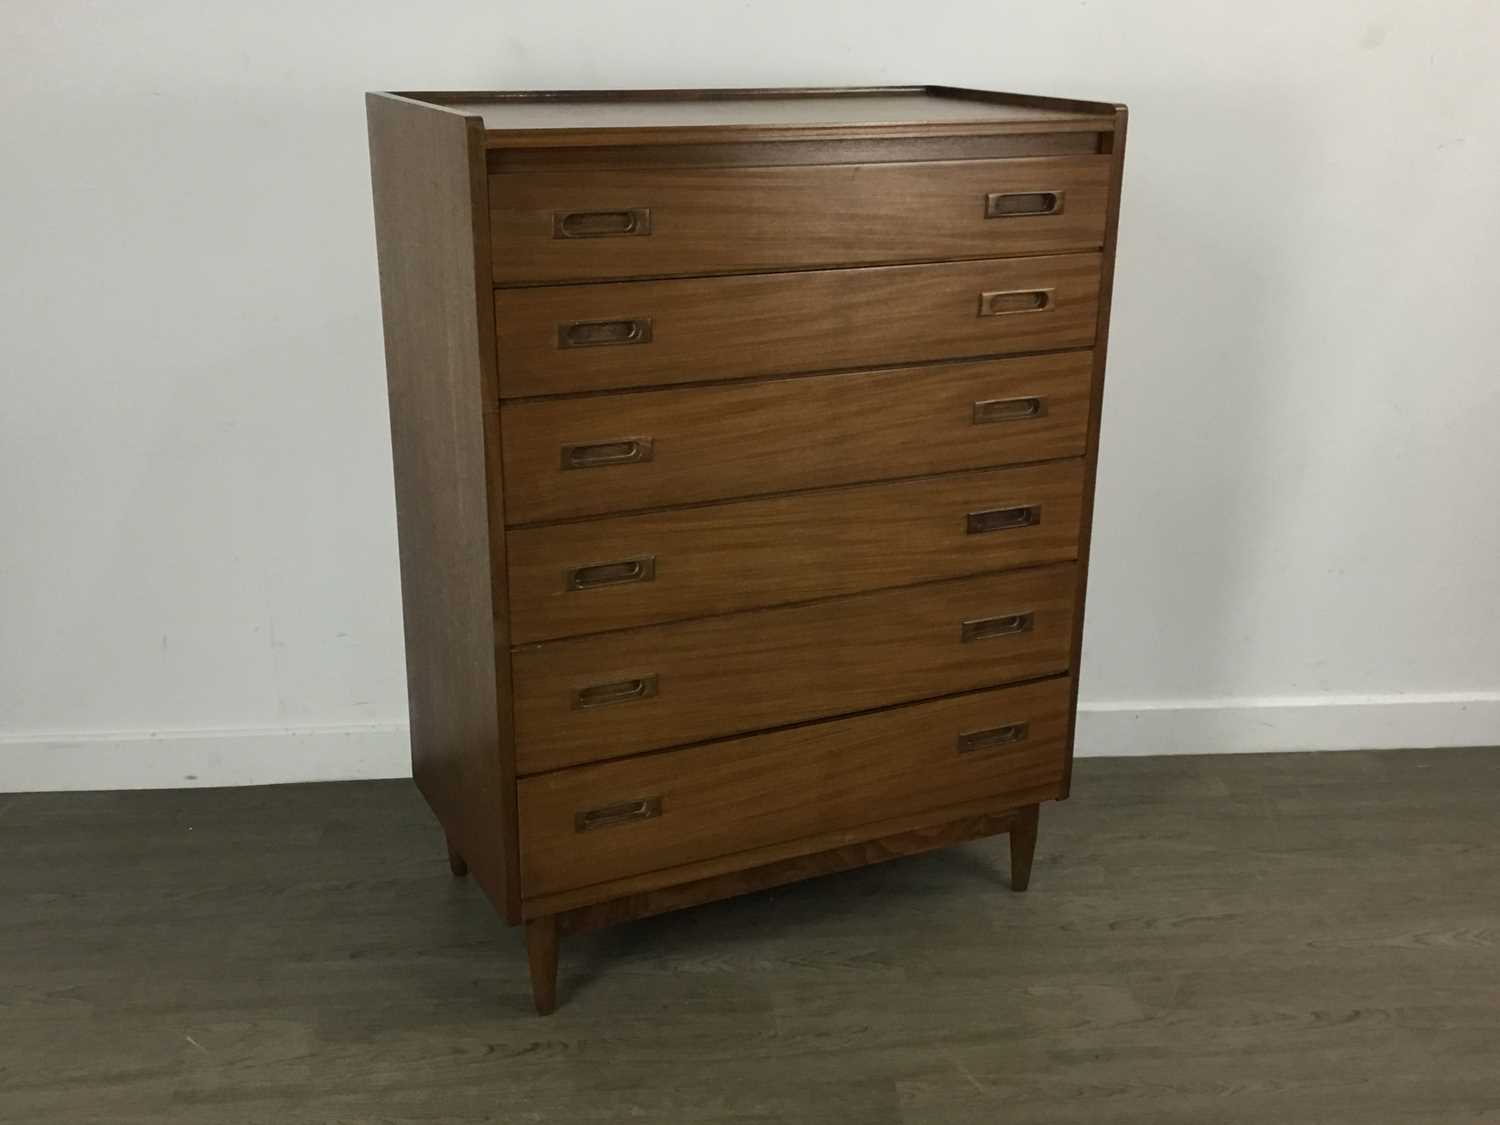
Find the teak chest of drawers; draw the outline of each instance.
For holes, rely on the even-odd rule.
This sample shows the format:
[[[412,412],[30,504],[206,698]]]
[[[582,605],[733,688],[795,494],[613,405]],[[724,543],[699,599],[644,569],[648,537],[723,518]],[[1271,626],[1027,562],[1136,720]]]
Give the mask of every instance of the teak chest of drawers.
[[[936,87],[604,93],[370,94],[368,112],[389,385],[415,778],[446,832],[454,873],[470,871],[508,922],[525,922],[537,1009],[554,1008],[559,935],[989,835],[1010,833],[1012,887],[1027,885],[1041,802],[1068,796],[1090,520],[1126,117],[1123,106]]]

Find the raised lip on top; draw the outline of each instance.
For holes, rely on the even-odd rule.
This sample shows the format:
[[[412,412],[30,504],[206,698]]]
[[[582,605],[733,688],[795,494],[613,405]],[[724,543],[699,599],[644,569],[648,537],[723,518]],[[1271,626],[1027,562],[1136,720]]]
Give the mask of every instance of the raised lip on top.
[[[391,92],[378,95],[465,117],[483,133],[485,147],[535,147],[637,144],[680,144],[754,140],[825,140],[1073,132],[1112,132],[1124,107],[1117,103],[1056,98],[935,85],[894,86],[623,90],[485,91],[427,91]],[[611,104],[674,101],[748,101],[791,98],[838,99],[866,97],[930,98],[985,103],[1035,110],[1038,115],[1021,120],[924,120],[919,109],[908,118],[885,122],[735,123],[634,125],[585,125],[550,128],[485,128],[483,119],[458,107],[475,104]]]

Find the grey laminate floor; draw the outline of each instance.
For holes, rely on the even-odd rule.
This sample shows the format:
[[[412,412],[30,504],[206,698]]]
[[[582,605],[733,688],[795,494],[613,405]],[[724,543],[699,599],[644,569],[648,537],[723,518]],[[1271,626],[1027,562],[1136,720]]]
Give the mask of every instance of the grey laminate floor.
[[[1328,1125],[1500,1122],[1500,750],[1079,761],[1073,801],[1045,808],[1031,892],[1006,889],[1003,840],[920,857],[581,937],[564,946],[559,1013],[545,1020],[531,1013],[520,937],[497,922],[473,885],[448,877],[439,834],[409,783],[0,797],[0,1122],[77,1123],[527,1122],[1110,1123],[1313,1122]]]

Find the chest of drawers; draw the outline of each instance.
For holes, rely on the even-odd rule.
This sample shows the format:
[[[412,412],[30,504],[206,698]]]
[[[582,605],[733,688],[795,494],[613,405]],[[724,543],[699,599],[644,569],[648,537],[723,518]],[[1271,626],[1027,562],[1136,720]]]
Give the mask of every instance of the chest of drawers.
[[[878,89],[370,95],[367,100],[395,470],[414,777],[445,830],[454,873],[470,872],[509,923],[525,923],[536,1007],[554,1008],[559,935],[989,835],[1010,834],[1012,887],[1028,882],[1041,803],[1068,796],[1084,589],[1125,127],[1123,106],[936,87]]]

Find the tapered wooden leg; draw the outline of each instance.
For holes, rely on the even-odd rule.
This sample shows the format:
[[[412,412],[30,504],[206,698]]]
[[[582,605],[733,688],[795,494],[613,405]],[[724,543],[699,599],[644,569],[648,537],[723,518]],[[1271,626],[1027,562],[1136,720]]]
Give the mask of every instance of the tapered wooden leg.
[[[1037,839],[1039,812],[1039,805],[1033,804],[1019,810],[1009,832],[1012,890],[1018,892],[1024,891],[1028,888]]]
[[[557,980],[559,938],[556,917],[549,915],[526,921],[526,935],[531,982],[536,1010],[541,1015],[551,1014],[555,1010],[557,998],[556,986]]]
[[[468,865],[462,856],[454,847],[451,841],[447,841],[447,848],[448,859],[451,873],[456,877],[465,877],[468,873]]]

